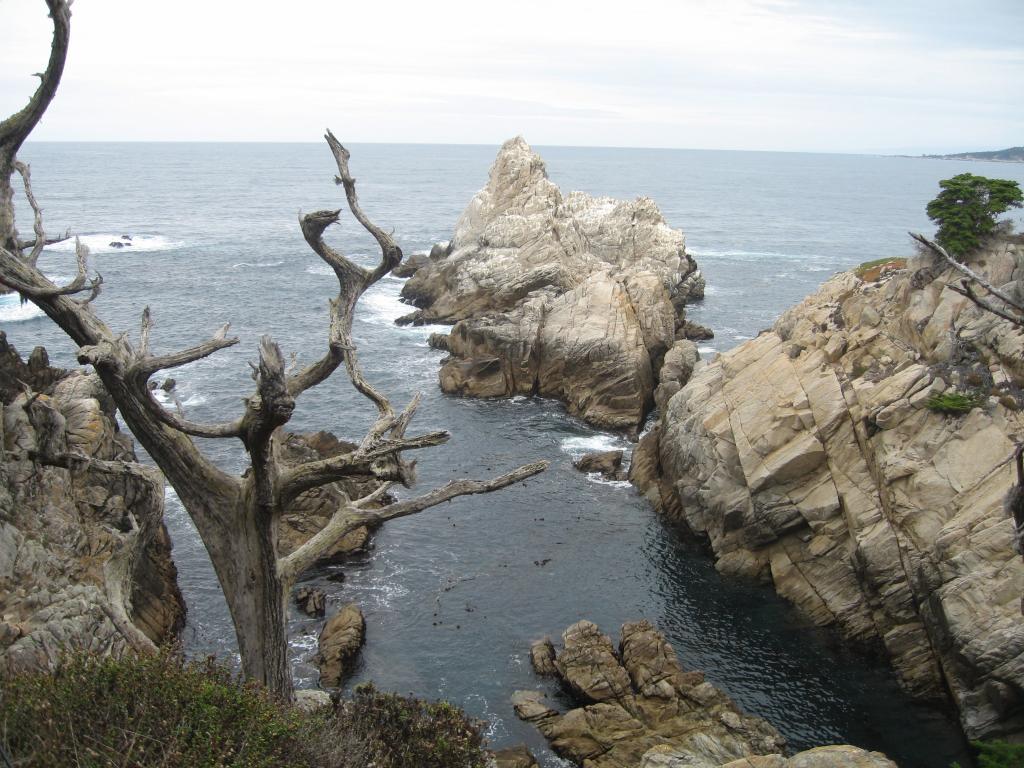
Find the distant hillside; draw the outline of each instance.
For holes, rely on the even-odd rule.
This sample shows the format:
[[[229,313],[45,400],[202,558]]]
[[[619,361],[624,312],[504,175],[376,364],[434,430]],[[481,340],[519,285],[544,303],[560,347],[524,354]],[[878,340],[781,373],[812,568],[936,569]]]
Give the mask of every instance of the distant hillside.
[[[940,159],[965,160],[975,160],[1009,162],[1024,162],[1024,146],[1019,146],[1000,150],[992,151],[984,151],[939,155],[922,155],[922,157]]]

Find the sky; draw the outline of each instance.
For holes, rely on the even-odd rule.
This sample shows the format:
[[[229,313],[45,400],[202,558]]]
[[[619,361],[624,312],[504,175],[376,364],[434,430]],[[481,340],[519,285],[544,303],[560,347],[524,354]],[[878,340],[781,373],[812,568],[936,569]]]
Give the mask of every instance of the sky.
[[[191,0],[76,0],[73,9],[70,53],[58,96],[32,138],[37,140],[318,141],[327,125],[347,142],[383,142],[496,144],[518,133],[536,145],[618,146],[913,154],[995,149],[1024,144],[1024,0],[633,0],[616,2],[561,0],[394,2],[390,0],[294,0],[290,2]],[[38,81],[31,76],[45,67],[51,29],[43,0],[0,0],[0,117],[20,109]]]

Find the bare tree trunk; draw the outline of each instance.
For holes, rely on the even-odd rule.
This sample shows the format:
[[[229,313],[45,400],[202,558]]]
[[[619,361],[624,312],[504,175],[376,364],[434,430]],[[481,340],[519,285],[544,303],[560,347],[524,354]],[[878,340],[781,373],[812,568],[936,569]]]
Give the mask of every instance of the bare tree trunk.
[[[351,333],[354,310],[361,294],[400,263],[403,254],[391,236],[373,223],[362,211],[348,166],[349,152],[328,132],[326,139],[339,169],[335,181],[343,186],[350,213],[381,247],[381,261],[372,271],[355,264],[323,242],[325,228],[337,222],[341,211],[319,211],[300,217],[300,228],[309,246],[334,270],[338,283],[338,296],[330,300],[327,350],[320,359],[289,376],[280,347],[267,337],[260,340],[258,363],[252,366],[256,388],[244,401],[244,411],[236,419],[216,424],[199,424],[162,408],[149,389],[150,378],[159,371],[192,363],[239,342],[223,327],[207,341],[174,353],[155,355],[150,350],[152,317],[148,306],[143,312],[137,345],[108,328],[94,313],[91,303],[100,293],[102,277],[88,278],[88,248],[76,242],[77,276],[67,285],[57,286],[36,268],[36,259],[47,241],[41,211],[32,193],[29,168],[15,160],[16,151],[45,110],[57,87],[67,51],[70,17],[68,0],[45,0],[55,27],[50,62],[39,88],[22,111],[0,123],[0,284],[34,303],[78,345],[78,362],[93,365],[130,429],[176,491],[208,551],[229,608],[236,633],[244,677],[261,683],[285,700],[293,694],[287,639],[288,594],[295,580],[342,537],[357,527],[416,513],[461,495],[485,493],[512,485],[544,470],[547,462],[536,462],[487,481],[456,480],[422,495],[373,510],[368,509],[395,480],[409,487],[415,480],[414,463],[403,460],[402,452],[442,444],[450,435],[441,431],[406,437],[406,432],[420,401],[418,394],[400,414],[362,375]],[[276,444],[300,394],[321,383],[343,365],[355,389],[375,406],[378,417],[359,444],[348,453],[293,466],[280,463]],[[288,556],[281,556],[277,547],[277,526],[283,511],[299,494],[351,476],[373,478],[385,484],[367,496],[341,504],[324,528]],[[240,439],[249,457],[249,467],[240,478],[225,474],[198,449],[192,437]],[[20,175],[34,216],[34,240],[24,245],[16,237],[11,179],[16,170]],[[63,456],[60,461],[76,461],[83,457]]]

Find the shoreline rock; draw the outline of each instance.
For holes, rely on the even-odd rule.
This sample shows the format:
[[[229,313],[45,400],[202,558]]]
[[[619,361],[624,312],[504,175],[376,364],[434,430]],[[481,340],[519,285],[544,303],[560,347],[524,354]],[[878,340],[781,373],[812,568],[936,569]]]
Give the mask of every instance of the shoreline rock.
[[[565,197],[548,178],[543,160],[520,137],[504,143],[491,169],[488,184],[472,199],[457,224],[452,243],[434,249],[403,286],[402,299],[420,308],[398,323],[454,323],[446,341],[432,338],[431,345],[449,351],[438,376],[444,392],[475,397],[503,397],[534,394],[562,399],[569,411],[596,426],[635,435],[654,403],[653,391],[663,358],[678,336],[707,331],[685,320],[685,303],[703,297],[704,280],[694,260],[686,253],[683,233],[668,226],[654,202],[646,198],[625,202],[574,192]]]
[[[362,612],[356,604],[351,603],[344,606],[327,621],[318,638],[318,652],[315,660],[320,672],[320,685],[327,687],[338,687],[351,671],[350,664],[365,642],[365,622]]]
[[[692,378],[663,401],[661,424],[634,450],[631,479],[654,505],[709,544],[720,572],[766,581],[819,625],[835,625],[851,641],[884,649],[905,688],[919,697],[942,700],[950,691],[969,739],[1024,734],[1024,625],[1020,618],[1024,565],[1014,548],[1013,521],[1003,512],[1003,497],[1016,480],[1011,456],[1024,431],[1020,408],[1024,378],[1024,333],[948,289],[959,277],[919,256],[904,270],[880,275],[872,282],[844,272],[781,317],[771,330],[706,364],[696,364]],[[1022,291],[1024,247],[1002,240],[976,256],[971,266],[1010,292]],[[967,413],[947,413],[930,404],[941,394],[969,393],[976,398]]]
[[[137,464],[131,437],[118,429],[112,402],[96,376],[49,367],[45,350],[37,346],[25,365],[0,330],[0,615],[0,674],[55,668],[64,650],[79,649],[119,656],[130,650],[173,639],[184,625],[185,607],[177,585],[177,572],[171,557],[171,543],[163,523],[164,484],[159,475]],[[95,466],[86,461],[72,468],[44,465],[36,460],[37,454],[59,455],[68,451],[109,463]],[[23,380],[34,392],[30,400],[18,382]],[[124,471],[110,472],[123,461]]]
[[[743,713],[729,697],[704,680],[702,673],[684,671],[663,635],[645,621],[623,624],[618,648],[592,623],[584,620],[569,627],[563,635],[563,648],[553,659],[558,678],[577,699],[581,706],[562,714],[547,704],[541,692],[521,690],[512,697],[517,716],[536,725],[558,755],[589,768],[635,768],[653,748],[684,751],[705,761],[694,765],[715,765],[753,755],[768,755],[780,752],[785,742],[781,735],[763,719]],[[542,640],[531,654],[536,658],[548,655],[535,649],[546,644]]]

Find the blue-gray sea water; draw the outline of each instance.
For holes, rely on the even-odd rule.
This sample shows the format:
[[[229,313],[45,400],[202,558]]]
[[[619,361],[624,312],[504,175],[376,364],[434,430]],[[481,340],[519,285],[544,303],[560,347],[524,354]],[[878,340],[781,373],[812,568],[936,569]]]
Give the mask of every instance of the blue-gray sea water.
[[[400,279],[386,278],[363,298],[354,329],[366,374],[401,406],[418,390],[425,396],[415,424],[420,430],[450,429],[451,443],[420,455],[420,490],[458,476],[486,476],[541,457],[553,463],[547,474],[499,494],[462,500],[386,525],[365,557],[313,576],[335,606],[355,600],[367,614],[367,643],[348,686],[372,679],[382,688],[450,699],[489,723],[487,735],[496,747],[526,741],[547,766],[560,765],[533,728],[516,720],[508,699],[516,688],[552,688],[529,669],[529,643],[587,617],[615,636],[622,621],[646,617],[665,631],[687,668],[700,669],[748,710],[771,720],[797,749],[837,741],[885,751],[903,766],[944,766],[963,757],[963,742],[950,714],[917,704],[901,693],[885,663],[843,645],[831,632],[813,629],[769,589],[718,576],[706,554],[660,520],[626,483],[595,482],[571,468],[571,459],[584,451],[627,444],[568,417],[557,403],[543,400],[477,401],[446,397],[437,390],[438,353],[425,344],[433,328],[398,328]],[[323,350],[333,275],[305,246],[297,226],[298,212],[344,206],[325,144],[31,144],[24,150],[51,233],[69,228],[89,242],[106,283],[96,308],[113,328],[137,336],[141,309],[153,306],[157,351],[189,346],[229,320],[242,344],[174,373],[185,410],[192,420],[219,419],[239,412],[258,338],[266,332],[307,362]],[[887,157],[710,151],[539,148],[560,187],[625,198],[646,195],[656,200],[671,225],[682,229],[708,280],[707,296],[690,317],[713,328],[717,337],[703,348],[708,355],[749,339],[833,273],[870,259],[911,252],[907,230],[934,231],[923,211],[941,179],[966,171],[1024,181],[1024,166]],[[448,237],[464,205],[485,182],[496,146],[355,145],[351,157],[364,208],[412,254]],[[230,621],[205,552],[172,490],[168,492],[167,518],[189,615],[185,641],[188,651],[232,656],[234,643]],[[340,373],[301,399],[292,427],[357,437],[373,413]],[[74,348],[35,307],[0,297],[0,325],[23,353],[44,343],[57,364],[74,365]],[[300,682],[312,686],[316,621],[295,618],[291,637]],[[350,218],[328,238],[341,250],[365,264],[376,258],[372,241]],[[48,248],[40,264],[53,276],[74,272],[70,243]],[[241,468],[238,445],[206,440],[203,447],[224,467]],[[18,218],[26,235],[32,220],[22,202]],[[133,237],[130,248],[109,247],[122,233]]]

